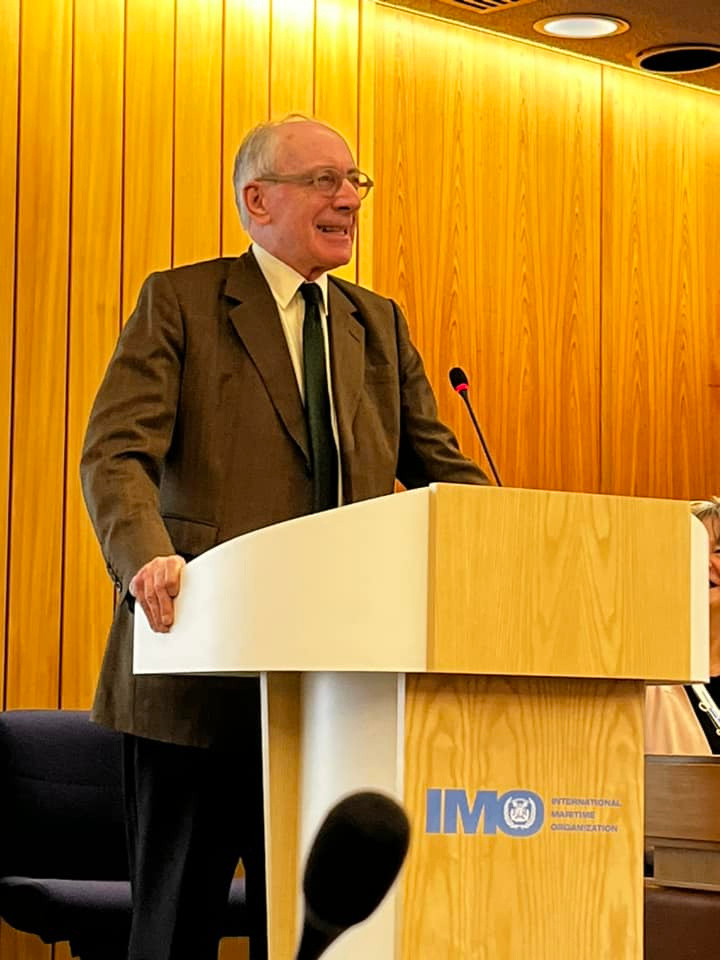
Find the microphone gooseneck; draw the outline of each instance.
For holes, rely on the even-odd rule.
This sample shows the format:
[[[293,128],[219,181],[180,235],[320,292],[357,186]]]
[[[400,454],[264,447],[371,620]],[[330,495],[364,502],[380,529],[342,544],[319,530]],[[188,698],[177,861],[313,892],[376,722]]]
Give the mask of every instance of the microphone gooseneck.
[[[350,927],[367,919],[382,901],[396,878],[407,853],[410,831],[407,815],[398,803],[386,795],[368,791],[350,794],[332,808],[321,825],[309,852],[303,878],[303,889],[305,900],[305,915],[301,940],[295,960],[316,960],[338,936]]]
[[[476,433],[479,439],[486,459],[496,483],[499,486],[503,486],[491,456],[481,429],[476,417],[468,395],[469,389],[469,384],[467,376],[464,370],[459,367],[453,367],[449,372],[449,379],[453,388],[463,400],[468,411]]]

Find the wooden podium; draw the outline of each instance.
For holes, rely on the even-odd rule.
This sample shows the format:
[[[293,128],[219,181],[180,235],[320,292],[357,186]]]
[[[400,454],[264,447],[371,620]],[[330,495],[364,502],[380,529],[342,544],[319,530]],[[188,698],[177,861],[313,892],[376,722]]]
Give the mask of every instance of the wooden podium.
[[[641,960],[643,891],[643,683],[706,679],[708,666],[707,537],[684,502],[443,484],[290,521],[219,545],[187,566],[171,634],[152,634],[142,614],[136,618],[135,671],[141,673],[258,673],[262,675],[270,960],[292,960],[301,916],[299,881],[305,852],[327,808],[350,790],[376,787],[400,798],[414,828],[408,861],[394,890],[371,920],[340,938],[326,954],[332,960]]]

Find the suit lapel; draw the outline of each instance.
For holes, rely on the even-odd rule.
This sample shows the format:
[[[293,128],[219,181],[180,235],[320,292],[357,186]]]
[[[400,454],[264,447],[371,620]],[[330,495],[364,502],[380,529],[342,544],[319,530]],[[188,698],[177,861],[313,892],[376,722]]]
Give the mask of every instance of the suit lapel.
[[[365,332],[364,327],[356,318],[356,308],[331,277],[328,288],[330,344],[333,395],[341,449],[341,453],[347,456],[354,448],[353,425],[364,378],[364,354]]]
[[[304,411],[284,332],[273,296],[252,254],[248,252],[230,265],[225,291],[226,298],[236,303],[230,306],[229,315],[234,328],[252,359],[266,387],[272,403],[290,435],[298,446],[309,463],[310,455]]]

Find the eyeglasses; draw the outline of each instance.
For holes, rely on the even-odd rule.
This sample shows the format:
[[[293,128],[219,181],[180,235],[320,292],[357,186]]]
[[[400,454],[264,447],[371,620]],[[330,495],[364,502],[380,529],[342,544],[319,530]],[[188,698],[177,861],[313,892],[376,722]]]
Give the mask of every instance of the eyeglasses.
[[[305,174],[287,175],[281,175],[269,174],[257,177],[256,180],[278,183],[295,183],[311,185],[324,196],[331,197],[335,196],[340,190],[344,181],[347,179],[358,195],[360,200],[364,200],[374,185],[374,181],[363,172],[356,170],[344,173],[334,168],[322,168]]]

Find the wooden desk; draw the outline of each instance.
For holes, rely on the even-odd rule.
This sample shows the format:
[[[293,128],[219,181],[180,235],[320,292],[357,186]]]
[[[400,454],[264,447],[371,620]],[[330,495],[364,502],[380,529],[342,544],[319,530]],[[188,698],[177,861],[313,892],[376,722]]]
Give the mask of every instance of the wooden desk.
[[[654,849],[654,877],[657,881],[720,885],[720,757],[647,756],[645,767],[645,828],[646,844]]]

